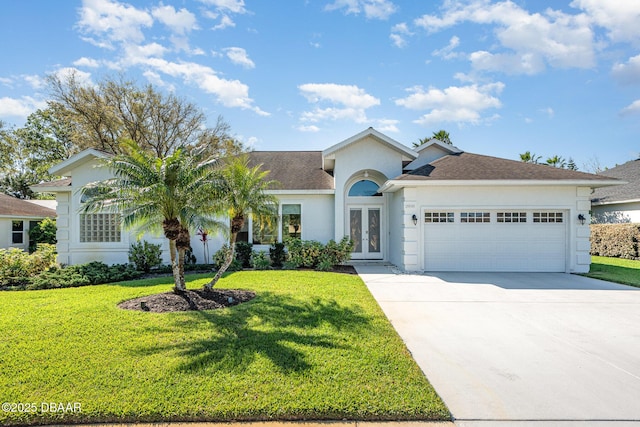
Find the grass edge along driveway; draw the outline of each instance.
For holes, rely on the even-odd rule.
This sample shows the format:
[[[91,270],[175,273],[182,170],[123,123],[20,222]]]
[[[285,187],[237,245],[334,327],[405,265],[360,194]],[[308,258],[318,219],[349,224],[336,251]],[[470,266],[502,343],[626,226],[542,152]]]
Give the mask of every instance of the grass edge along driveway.
[[[628,285],[640,288],[640,261],[616,258],[596,256],[592,256],[592,261],[589,273],[582,274],[583,276],[619,283]]]
[[[304,271],[252,271],[230,274],[221,281],[218,287],[254,290],[258,295],[253,301],[222,310],[175,313],[154,313],[120,310],[115,304],[132,298],[171,290],[170,277],[79,288],[0,293],[0,330],[4,332],[0,345],[0,401],[17,404],[0,412],[0,425],[62,423],[266,420],[447,420],[451,416],[358,276]],[[188,288],[200,288],[208,278],[196,275],[188,277]],[[65,410],[52,412],[49,402],[63,404]]]

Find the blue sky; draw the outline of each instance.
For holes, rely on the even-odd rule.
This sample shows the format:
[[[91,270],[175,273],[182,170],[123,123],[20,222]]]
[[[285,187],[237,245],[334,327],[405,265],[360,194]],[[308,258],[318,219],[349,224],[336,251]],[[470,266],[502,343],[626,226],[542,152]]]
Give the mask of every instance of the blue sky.
[[[3,61],[0,70],[0,120],[20,126],[31,112],[46,105],[45,75],[76,69],[89,84],[108,74],[122,73],[142,83],[150,83],[192,101],[204,110],[212,125],[220,114],[231,126],[235,136],[258,150],[322,150],[371,126],[407,145],[440,129],[448,130],[455,145],[466,151],[515,159],[527,149],[546,158],[555,154],[574,159],[581,170],[595,161],[608,168],[637,157],[640,150],[640,0],[507,1],[293,0],[278,2],[243,0],[64,0],[3,1],[0,23]]]

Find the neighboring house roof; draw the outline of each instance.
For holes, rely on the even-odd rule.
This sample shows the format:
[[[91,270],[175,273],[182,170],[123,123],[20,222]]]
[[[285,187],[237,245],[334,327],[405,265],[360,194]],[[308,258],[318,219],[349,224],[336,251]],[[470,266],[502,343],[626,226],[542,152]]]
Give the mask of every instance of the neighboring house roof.
[[[64,178],[52,181],[35,184],[29,187],[33,190],[32,191],[45,193],[49,192],[70,191],[72,183],[72,178],[68,178]]]
[[[253,166],[260,164],[262,165],[261,169],[271,171],[266,179],[279,181],[281,185],[273,190],[334,190],[334,182],[333,177],[322,168],[322,152],[318,151],[254,151],[249,153],[249,164]]]
[[[620,181],[608,177],[553,167],[548,165],[534,164],[464,152],[445,156],[428,164],[393,179],[383,190],[387,190],[394,186],[409,182],[470,181],[512,181],[516,182],[529,181],[533,182],[544,181],[556,183],[581,182],[591,186],[614,185]]]
[[[0,194],[0,216],[5,217],[26,218],[36,218],[55,217],[57,212],[53,209],[47,208],[31,202],[3,194]]]
[[[610,169],[601,172],[597,175],[620,179],[627,182],[626,184],[613,187],[604,188],[600,188],[594,191],[592,201],[593,205],[640,201],[640,159],[636,159]]]

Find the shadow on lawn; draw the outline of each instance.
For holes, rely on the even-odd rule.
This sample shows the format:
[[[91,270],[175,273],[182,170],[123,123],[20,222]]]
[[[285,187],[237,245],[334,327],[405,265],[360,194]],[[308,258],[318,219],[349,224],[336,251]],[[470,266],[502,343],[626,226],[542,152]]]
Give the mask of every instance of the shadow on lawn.
[[[142,355],[176,350],[186,359],[179,366],[180,371],[193,372],[214,366],[218,369],[230,371],[243,371],[260,355],[269,359],[281,372],[288,373],[305,371],[312,367],[302,347],[312,347],[348,349],[350,341],[334,331],[347,331],[354,334],[363,329],[370,323],[370,317],[358,309],[341,306],[334,301],[317,298],[312,301],[301,301],[286,295],[279,295],[261,291],[252,301],[224,310],[186,312],[175,318],[176,324],[170,332],[188,337],[191,332],[211,330],[210,337],[185,340],[175,344],[154,347],[141,350]]]

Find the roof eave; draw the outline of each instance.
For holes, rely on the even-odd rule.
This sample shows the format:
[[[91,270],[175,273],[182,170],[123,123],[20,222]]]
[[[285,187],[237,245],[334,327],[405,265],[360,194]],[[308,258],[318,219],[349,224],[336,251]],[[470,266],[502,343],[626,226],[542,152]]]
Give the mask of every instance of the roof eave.
[[[372,136],[398,151],[412,160],[418,157],[417,153],[399,142],[370,127],[361,132],[326,149],[322,153],[323,158],[331,158],[338,151],[355,142],[368,136]]]
[[[456,180],[420,179],[415,180],[403,179],[396,179],[385,182],[379,191],[382,192],[393,192],[403,187],[424,186],[579,186],[593,188],[624,184],[618,180],[557,180],[559,179],[547,180],[508,179],[502,180]]]
[[[595,206],[613,205],[617,204],[638,203],[640,202],[640,198],[635,199],[615,200],[600,202],[593,202],[592,200],[592,205]]]

